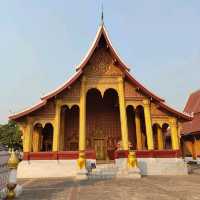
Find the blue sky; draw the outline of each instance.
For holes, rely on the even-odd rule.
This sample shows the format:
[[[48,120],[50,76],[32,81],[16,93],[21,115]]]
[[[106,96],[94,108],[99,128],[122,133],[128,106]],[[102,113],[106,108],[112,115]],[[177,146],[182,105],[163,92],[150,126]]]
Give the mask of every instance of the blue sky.
[[[100,20],[101,1],[89,0],[80,1],[52,0],[34,0],[30,1],[20,0],[0,1],[0,67],[1,71],[0,86],[0,123],[5,123],[9,114],[19,111],[37,102],[41,96],[55,88],[64,82],[74,71],[76,66],[85,54],[96,33]],[[104,1],[104,20],[111,39],[114,46],[131,69],[131,73],[138,80],[159,96],[164,97],[169,104],[178,109],[182,110],[190,93],[200,88],[200,0],[189,0],[139,0],[141,1],[132,0],[120,1],[114,0]]]

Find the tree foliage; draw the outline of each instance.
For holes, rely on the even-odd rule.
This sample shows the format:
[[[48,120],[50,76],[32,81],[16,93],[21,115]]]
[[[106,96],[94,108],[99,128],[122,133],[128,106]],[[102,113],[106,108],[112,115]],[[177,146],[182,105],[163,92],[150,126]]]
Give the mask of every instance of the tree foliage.
[[[13,121],[9,121],[7,124],[3,125],[0,126],[0,144],[2,144],[10,148],[17,148],[22,147],[21,132],[18,125]]]

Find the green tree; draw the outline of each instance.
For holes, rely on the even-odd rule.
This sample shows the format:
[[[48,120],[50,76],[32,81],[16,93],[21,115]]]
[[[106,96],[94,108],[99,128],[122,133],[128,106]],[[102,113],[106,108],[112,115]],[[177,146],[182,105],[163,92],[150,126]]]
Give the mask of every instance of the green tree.
[[[7,124],[3,125],[0,126],[0,144],[2,144],[8,146],[10,148],[22,147],[21,132],[18,125],[13,121],[9,121]]]

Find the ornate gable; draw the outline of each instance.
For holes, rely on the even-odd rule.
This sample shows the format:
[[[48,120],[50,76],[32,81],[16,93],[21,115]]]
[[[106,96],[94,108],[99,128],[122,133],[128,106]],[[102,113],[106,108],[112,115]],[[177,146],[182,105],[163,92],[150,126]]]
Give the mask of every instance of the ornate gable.
[[[111,53],[107,43],[104,37],[102,35],[98,45],[94,51],[84,70],[85,74],[88,76],[119,76],[123,75],[123,71],[122,70],[116,63],[116,59]]]

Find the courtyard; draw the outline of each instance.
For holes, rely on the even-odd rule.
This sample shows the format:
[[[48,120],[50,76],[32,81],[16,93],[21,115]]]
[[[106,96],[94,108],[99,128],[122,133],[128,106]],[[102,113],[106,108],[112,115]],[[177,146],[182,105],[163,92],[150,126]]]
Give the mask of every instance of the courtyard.
[[[151,200],[196,200],[200,199],[200,169],[193,166],[193,173],[187,176],[147,176],[137,180],[125,179],[99,180],[91,180],[79,182],[72,178],[60,179],[33,179],[19,180],[19,183],[23,185],[23,191],[22,195],[17,199],[22,200],[94,200],[114,200],[119,199],[138,200],[142,200],[146,199]]]

